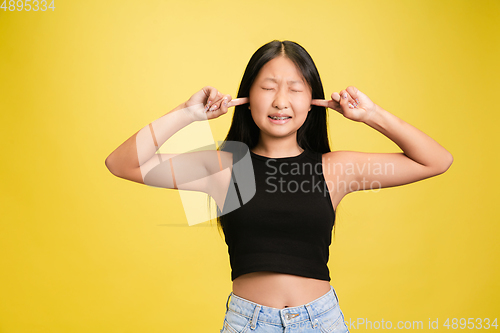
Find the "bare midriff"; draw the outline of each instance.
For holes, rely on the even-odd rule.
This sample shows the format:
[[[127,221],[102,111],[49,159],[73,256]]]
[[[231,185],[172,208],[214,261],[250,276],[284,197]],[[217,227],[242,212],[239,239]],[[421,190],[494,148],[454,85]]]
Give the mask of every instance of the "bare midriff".
[[[310,278],[295,275],[264,271],[259,272],[255,272],[242,275],[233,280],[233,294],[250,301],[266,306],[279,309],[303,305],[312,301],[326,294],[331,288],[329,281]]]

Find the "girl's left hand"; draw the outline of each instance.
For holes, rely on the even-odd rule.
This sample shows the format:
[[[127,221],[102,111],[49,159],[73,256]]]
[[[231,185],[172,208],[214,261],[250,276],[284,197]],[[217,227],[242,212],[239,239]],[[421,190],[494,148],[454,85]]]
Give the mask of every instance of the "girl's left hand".
[[[376,109],[376,104],[371,101],[369,97],[353,86],[350,86],[343,90],[339,93],[335,92],[331,95],[332,99],[330,100],[312,99],[311,105],[321,106],[336,110],[347,118],[354,121],[365,122]]]

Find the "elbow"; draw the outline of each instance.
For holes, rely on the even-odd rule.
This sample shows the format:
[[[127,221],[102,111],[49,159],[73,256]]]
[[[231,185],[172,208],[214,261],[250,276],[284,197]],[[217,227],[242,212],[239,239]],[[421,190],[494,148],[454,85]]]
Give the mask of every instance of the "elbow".
[[[116,174],[114,166],[111,159],[110,160],[110,156],[108,156],[105,160],[105,165],[108,170],[114,175],[116,176],[118,174]]]
[[[438,169],[438,174],[441,174],[445,172],[450,168],[452,164],[454,159],[453,158],[452,154],[448,152],[448,156],[447,157]]]

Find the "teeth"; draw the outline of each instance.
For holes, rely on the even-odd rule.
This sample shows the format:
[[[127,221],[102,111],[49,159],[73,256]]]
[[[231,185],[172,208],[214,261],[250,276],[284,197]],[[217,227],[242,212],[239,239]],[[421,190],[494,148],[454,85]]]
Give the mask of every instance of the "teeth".
[[[290,118],[291,117],[273,117],[271,116],[272,119],[277,120],[282,120]]]

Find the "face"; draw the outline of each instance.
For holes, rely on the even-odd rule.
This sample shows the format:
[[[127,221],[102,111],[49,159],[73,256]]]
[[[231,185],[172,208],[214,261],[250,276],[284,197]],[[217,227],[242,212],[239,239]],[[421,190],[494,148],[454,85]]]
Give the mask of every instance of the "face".
[[[250,90],[249,98],[250,110],[254,121],[261,131],[261,135],[263,134],[274,137],[280,137],[292,135],[303,125],[311,108],[312,94],[311,89],[307,84],[300,71],[290,59],[280,56],[266,63],[261,69]],[[272,120],[269,115],[280,114],[280,113],[291,118],[284,120]]]

